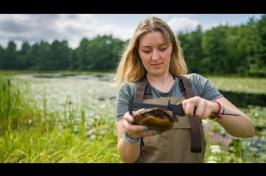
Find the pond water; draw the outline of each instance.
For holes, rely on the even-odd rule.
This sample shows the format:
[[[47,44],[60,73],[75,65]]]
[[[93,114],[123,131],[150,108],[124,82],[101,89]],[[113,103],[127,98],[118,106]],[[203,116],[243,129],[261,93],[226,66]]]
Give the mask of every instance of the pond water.
[[[44,103],[46,104],[45,109],[50,112],[63,112],[65,107],[68,105],[71,105],[78,110],[81,108],[88,112],[93,108],[104,109],[108,109],[113,112],[115,107],[114,107],[117,90],[110,85],[110,77],[102,77],[82,75],[74,76],[67,76],[61,77],[57,76],[46,78],[48,77],[38,75],[38,76],[31,74],[21,74],[16,77],[21,81],[28,83],[32,95],[34,99],[37,103],[40,108],[44,108]]]

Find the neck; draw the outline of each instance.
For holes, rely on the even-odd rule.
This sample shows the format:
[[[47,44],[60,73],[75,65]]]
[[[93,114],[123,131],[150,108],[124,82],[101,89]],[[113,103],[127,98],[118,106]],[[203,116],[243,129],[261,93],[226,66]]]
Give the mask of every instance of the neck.
[[[163,92],[168,92],[172,86],[174,82],[174,77],[169,73],[162,75],[159,76],[147,74],[147,79],[150,84],[157,89]]]
[[[147,78],[149,82],[158,82],[162,84],[166,83],[170,83],[168,82],[171,81],[174,79],[172,75],[169,73],[166,74],[157,76],[158,75],[153,75],[147,74]]]

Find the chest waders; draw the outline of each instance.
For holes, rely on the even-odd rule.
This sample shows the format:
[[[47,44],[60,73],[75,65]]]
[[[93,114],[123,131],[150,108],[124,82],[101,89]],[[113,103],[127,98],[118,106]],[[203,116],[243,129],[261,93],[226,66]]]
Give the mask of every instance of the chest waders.
[[[136,162],[145,163],[187,163],[200,163],[204,162],[204,158],[206,143],[201,120],[195,117],[180,116],[176,116],[174,124],[172,129],[166,131],[158,135],[152,136],[143,137],[142,139],[140,156]],[[152,99],[149,85],[146,78],[140,81],[135,83],[135,87],[136,91],[134,95],[134,102],[139,103],[149,103],[161,105],[167,105],[170,100],[170,104],[179,104],[185,99],[193,97],[191,81],[188,78],[179,76],[179,83],[180,89],[183,95],[182,97],[166,97],[156,98]]]

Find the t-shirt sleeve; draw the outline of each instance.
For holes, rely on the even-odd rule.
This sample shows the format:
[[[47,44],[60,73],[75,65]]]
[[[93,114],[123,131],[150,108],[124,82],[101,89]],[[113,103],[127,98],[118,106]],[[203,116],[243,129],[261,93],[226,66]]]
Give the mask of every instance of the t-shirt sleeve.
[[[196,95],[197,95],[205,99],[210,100],[214,100],[223,97],[223,96],[210,81],[206,78],[198,74],[194,73],[190,74],[187,76],[191,79],[192,85],[192,89]]]
[[[128,105],[129,101],[133,94],[133,90],[131,86],[127,83],[125,84],[119,89],[116,100],[116,119],[117,121],[121,119],[122,119],[123,115],[128,111]]]

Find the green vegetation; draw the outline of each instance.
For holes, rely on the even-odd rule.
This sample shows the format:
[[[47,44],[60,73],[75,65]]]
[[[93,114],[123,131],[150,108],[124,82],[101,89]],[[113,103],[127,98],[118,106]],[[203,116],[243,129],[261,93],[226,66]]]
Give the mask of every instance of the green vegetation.
[[[260,78],[240,77],[225,77],[227,78],[220,76],[207,76],[207,77],[213,85],[215,85],[219,90],[235,92],[247,93],[260,94],[266,94],[266,79],[264,78]]]
[[[70,102],[65,104],[65,115],[63,119],[59,114],[55,112],[51,113],[47,111],[47,101],[43,99],[43,110],[36,106],[30,106],[28,100],[32,96],[29,91],[21,90],[18,86],[14,86],[14,79],[10,77],[0,77],[0,115],[1,119],[0,128],[0,162],[86,162],[120,162],[116,149],[116,140],[113,123],[113,114],[108,111],[95,112],[95,117],[101,116],[105,118],[99,118],[85,119],[85,115],[84,110],[77,111]],[[34,102],[33,98],[29,101]]]
[[[104,84],[109,84],[109,81],[103,81],[98,77],[98,83],[93,81],[92,84],[96,86],[91,93],[87,92],[88,100],[80,104],[73,102],[71,96],[62,98],[64,100],[62,113],[58,110],[50,111],[50,106],[51,100],[48,99],[48,93],[40,99],[36,100],[30,83],[35,84],[41,84],[41,88],[46,84],[50,86],[55,82],[43,81],[44,78],[38,78],[32,77],[32,81],[25,81],[13,73],[0,74],[0,137],[0,162],[10,163],[19,162],[47,162],[51,163],[66,162],[76,163],[85,162],[121,162],[116,146],[116,138],[114,114],[114,99],[110,98],[114,94],[104,94],[108,87],[104,88]],[[207,146],[205,160],[207,162],[218,162],[225,163],[232,162],[236,163],[255,162],[265,162],[265,144],[257,142],[260,141],[265,141],[266,132],[265,127],[266,107],[257,107],[249,106],[241,110],[250,116],[256,127],[256,137],[245,139],[234,138],[230,136],[214,121],[208,120],[206,137],[208,141]],[[225,88],[230,87],[231,82],[231,78],[211,77],[210,80],[219,82],[222,81]],[[239,89],[246,90],[240,86],[252,86],[261,80],[264,85],[263,80],[254,78],[254,82],[247,84],[245,79],[239,78]],[[261,92],[260,88],[257,88],[254,93]],[[76,90],[74,95],[79,96]],[[66,86],[64,81],[61,86]],[[102,90],[98,90],[100,86]],[[74,85],[78,84],[75,81]]]
[[[194,72],[204,74],[212,74],[221,75],[234,74],[244,76],[266,76],[266,60],[265,56],[266,46],[265,40],[266,36],[265,25],[266,27],[266,15],[263,15],[261,19],[257,20],[252,18],[245,24],[238,26],[220,25],[203,32],[200,25],[195,31],[188,33],[181,33],[179,36],[185,57],[191,72]]]

